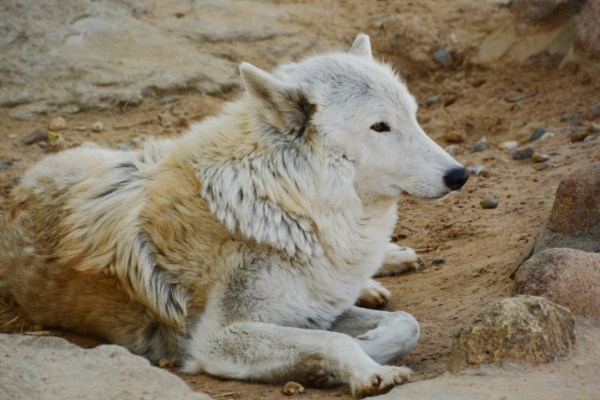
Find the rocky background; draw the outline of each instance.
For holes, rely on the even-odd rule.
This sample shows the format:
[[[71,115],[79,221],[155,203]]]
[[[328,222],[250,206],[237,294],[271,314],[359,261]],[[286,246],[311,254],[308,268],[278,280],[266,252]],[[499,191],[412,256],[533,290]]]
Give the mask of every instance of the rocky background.
[[[422,339],[411,355],[394,361],[414,368],[416,382],[394,390],[386,398],[461,399],[594,399],[600,392],[600,299],[600,63],[600,0],[390,0],[336,0],[321,2],[314,0],[174,0],[71,0],[0,0],[0,214],[6,213],[6,197],[27,168],[45,155],[68,147],[98,145],[126,150],[138,147],[146,137],[179,135],[193,121],[217,112],[222,103],[240,94],[237,64],[245,60],[265,69],[318,52],[347,49],[358,31],[371,35],[375,55],[397,68],[420,104],[419,120],[425,131],[473,172],[465,189],[438,200],[401,199],[400,220],[393,240],[416,249],[425,261],[425,268],[403,276],[380,279],[394,295],[387,309],[410,311],[421,323]],[[347,388],[319,389],[218,380],[207,376],[187,376],[178,372],[175,360],[146,360],[91,338],[28,323],[0,275],[0,333],[0,392],[0,398],[99,398],[100,394],[120,398],[203,398],[199,390],[219,399],[260,398],[270,400],[302,392],[302,397],[316,399],[351,398]]]

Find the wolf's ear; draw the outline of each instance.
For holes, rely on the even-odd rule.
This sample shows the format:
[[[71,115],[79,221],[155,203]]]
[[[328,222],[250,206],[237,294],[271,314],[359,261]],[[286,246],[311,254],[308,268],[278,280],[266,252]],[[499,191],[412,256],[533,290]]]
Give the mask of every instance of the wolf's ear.
[[[256,67],[246,62],[242,62],[239,68],[242,81],[246,90],[251,96],[260,101],[265,105],[264,114],[268,122],[287,133],[291,133],[300,138],[305,132],[315,108],[308,100],[302,91],[298,88],[285,83],[267,72]]]
[[[355,39],[349,51],[349,53],[357,55],[371,59],[372,55],[371,45],[369,37],[365,34],[359,34]]]

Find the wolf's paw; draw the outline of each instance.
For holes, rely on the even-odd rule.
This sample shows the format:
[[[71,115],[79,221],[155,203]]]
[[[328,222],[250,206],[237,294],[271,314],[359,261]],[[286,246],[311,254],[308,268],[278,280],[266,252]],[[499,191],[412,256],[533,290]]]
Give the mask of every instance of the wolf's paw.
[[[412,248],[405,247],[401,247],[390,242],[387,247],[383,265],[378,271],[375,276],[377,277],[398,275],[417,269],[424,263]]]
[[[365,286],[362,290],[359,297],[356,302],[356,305],[360,307],[372,309],[378,309],[384,307],[388,302],[392,294],[382,285],[378,282],[371,279],[367,282]]]
[[[362,375],[361,379],[351,383],[352,391],[356,399],[361,399],[367,397],[374,396],[386,393],[393,389],[395,386],[400,385],[410,380],[412,370],[406,367],[384,366],[378,366],[376,370],[370,373]]]

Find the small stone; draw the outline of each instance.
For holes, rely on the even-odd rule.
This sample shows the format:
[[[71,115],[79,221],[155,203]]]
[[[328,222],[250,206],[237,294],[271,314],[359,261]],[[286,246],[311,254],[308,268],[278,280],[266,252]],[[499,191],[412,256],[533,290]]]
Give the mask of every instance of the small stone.
[[[577,131],[572,131],[569,135],[569,139],[571,143],[581,142],[585,140],[589,135],[590,134],[588,130],[575,130]]]
[[[472,364],[482,364],[511,362],[515,361],[534,364],[547,363],[567,354],[575,343],[575,320],[571,311],[544,298],[533,296],[517,296],[497,301],[485,308],[475,319],[473,323],[465,329],[458,340],[458,348],[466,353],[467,363]]]
[[[505,141],[499,146],[503,149],[508,150],[516,149],[519,145],[520,144],[516,141]]]
[[[454,60],[451,53],[445,48],[443,48],[439,50],[434,54],[434,59],[441,65],[446,68],[451,68],[454,64]]]
[[[530,146],[526,146],[528,147],[521,148],[517,148],[511,151],[510,153],[514,159],[520,160],[527,159],[532,157],[534,153],[534,148]]]
[[[592,123],[592,124],[589,129],[592,133],[600,133],[600,123]]]
[[[547,132],[546,128],[542,127],[536,127],[533,131],[529,139],[530,142],[532,142],[539,139]]]
[[[13,162],[12,160],[1,160],[0,163],[0,171],[5,171],[9,169],[12,166]]]
[[[465,141],[465,137],[462,133],[456,132],[449,132],[445,134],[444,139],[449,143],[453,143],[455,144],[459,143],[463,143]]]
[[[19,136],[15,134],[10,134],[9,133],[8,138],[12,140],[13,139],[15,139]]]
[[[44,148],[44,149],[48,147],[48,142],[44,140],[43,141],[39,141],[38,144],[39,147]]]
[[[548,164],[542,163],[538,163],[533,166],[533,169],[537,171],[541,171],[546,169],[550,166]]]
[[[472,152],[482,152],[488,150],[489,148],[487,144],[487,141],[485,137],[483,137],[475,143],[472,149]]]
[[[98,133],[103,131],[104,130],[104,126],[103,122],[99,121],[97,121],[93,123],[91,127],[92,131]]]
[[[51,120],[48,126],[48,130],[53,131],[59,131],[63,130],[67,128],[67,124],[65,119],[62,117],[56,117]]]
[[[459,145],[455,144],[451,144],[445,148],[445,150],[448,154],[453,156],[458,154],[461,152],[461,148]]]
[[[42,141],[46,141],[48,139],[47,132],[43,130],[39,129],[24,137],[23,141],[26,145],[30,145],[36,143],[38,143]]]
[[[17,176],[12,179],[13,184],[17,185],[18,184],[21,182],[22,178],[19,176]]]
[[[303,394],[305,391],[304,386],[299,383],[291,381],[288,381],[284,386],[282,390],[284,395],[289,396],[293,396]]]
[[[541,136],[539,140],[542,141],[546,140],[555,136],[555,133],[551,132],[546,132]]]
[[[516,293],[543,296],[551,301],[566,307],[574,313],[592,318],[600,318],[600,254],[565,248],[554,248],[545,250],[536,254],[520,266],[515,275]]]
[[[432,264],[435,265],[440,265],[445,263],[445,258],[444,258],[440,256],[437,256],[432,259]]]
[[[120,145],[119,148],[120,151],[125,152],[131,151],[133,150],[130,146],[126,145]]]
[[[492,197],[491,198],[487,198],[485,199],[480,201],[480,204],[483,209],[494,209],[498,207],[499,202],[496,198]]]
[[[544,154],[535,152],[532,156],[532,161],[535,163],[541,163],[545,162],[549,160],[549,156]]]
[[[432,105],[440,101],[441,101],[442,97],[441,95],[433,95],[435,96],[428,97],[425,101],[427,105]]]
[[[578,120],[579,116],[577,113],[566,113],[568,114],[564,114],[560,117],[560,121],[567,122],[574,121]]]

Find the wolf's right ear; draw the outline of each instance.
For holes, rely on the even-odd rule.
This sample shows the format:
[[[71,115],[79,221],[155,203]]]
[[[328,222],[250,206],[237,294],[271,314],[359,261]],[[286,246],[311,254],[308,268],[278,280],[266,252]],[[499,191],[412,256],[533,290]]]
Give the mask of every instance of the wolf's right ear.
[[[355,39],[349,51],[349,53],[364,57],[371,59],[372,55],[371,45],[369,37],[365,34],[359,34]]]
[[[285,83],[267,72],[243,61],[239,68],[242,81],[246,90],[251,96],[260,101],[265,105],[263,113],[272,125],[276,126],[286,132],[295,132],[297,136],[303,136],[314,112],[315,108],[308,100],[302,91],[298,88]]]

